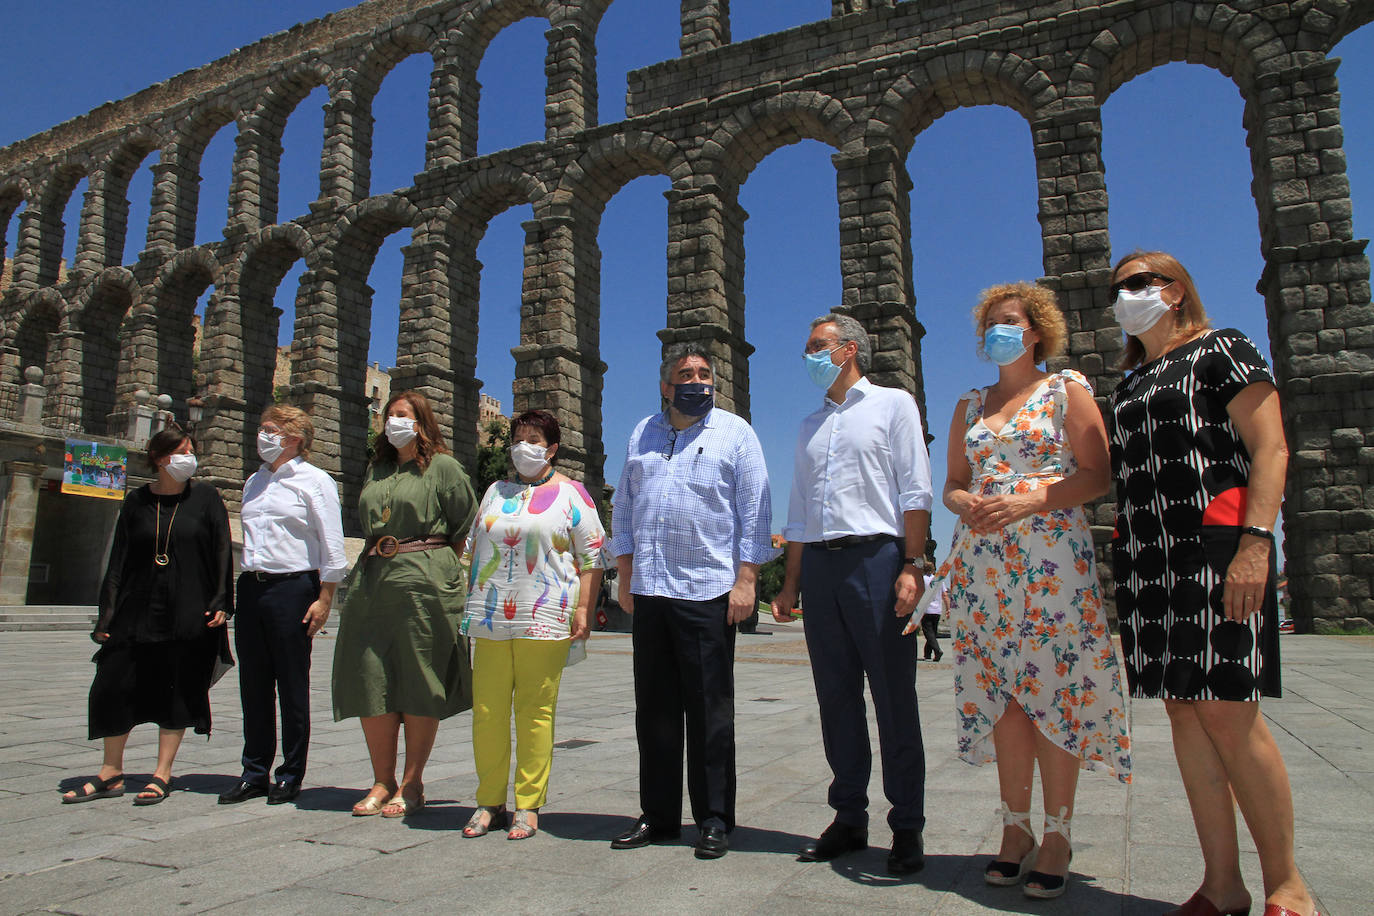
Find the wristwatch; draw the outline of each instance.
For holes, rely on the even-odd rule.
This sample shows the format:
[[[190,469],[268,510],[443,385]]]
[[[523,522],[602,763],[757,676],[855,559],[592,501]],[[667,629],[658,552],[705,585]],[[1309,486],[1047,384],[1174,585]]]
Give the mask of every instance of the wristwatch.
[[[907,556],[904,560],[904,565],[910,565],[923,572],[927,569],[926,558],[918,556]]]
[[[1271,541],[1275,540],[1274,532],[1264,527],[1251,525],[1246,525],[1241,528],[1242,533],[1261,538]]]

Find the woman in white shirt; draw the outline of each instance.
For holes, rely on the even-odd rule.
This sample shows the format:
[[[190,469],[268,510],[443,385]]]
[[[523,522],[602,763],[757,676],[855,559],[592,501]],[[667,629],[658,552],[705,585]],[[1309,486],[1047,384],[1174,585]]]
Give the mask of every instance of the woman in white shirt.
[[[518,477],[493,483],[484,496],[469,535],[464,559],[470,568],[469,591],[462,628],[473,641],[473,746],[478,775],[477,807],[462,834],[473,838],[503,826],[510,774],[512,706],[514,710],[516,741],[515,816],[507,839],[525,839],[537,833],[538,811],[546,800],[554,736],[554,716],[562,673],[571,641],[588,637],[590,611],[600,588],[604,532],[595,504],[583,485],[552,469],[561,436],[556,419],[545,410],[522,413],[512,424],[512,457]]]
[[[281,804],[297,798],[305,773],[310,732],[309,709],[309,673],[312,641],[329,617],[335,591],[347,568],[337,484],[326,472],[306,462],[315,433],[309,415],[295,407],[276,405],[263,412],[256,445],[263,464],[245,483],[241,511],[243,550],[239,582],[240,612],[234,626],[243,714],[244,742],[241,779],[234,788],[220,795],[219,804],[232,804],[267,795],[267,804]],[[282,761],[272,780],[270,770],[277,751],[276,701],[280,700]]]

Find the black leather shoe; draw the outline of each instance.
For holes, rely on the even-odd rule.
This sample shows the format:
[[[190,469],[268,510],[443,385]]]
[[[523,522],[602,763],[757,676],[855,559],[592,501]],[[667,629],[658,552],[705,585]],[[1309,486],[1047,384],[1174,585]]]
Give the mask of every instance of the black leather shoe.
[[[653,828],[645,818],[641,816],[631,831],[612,840],[611,849],[628,849],[644,847],[652,843],[679,839],[681,832],[681,828]]]
[[[808,862],[827,861],[849,852],[867,849],[867,828],[843,824],[837,821],[828,826],[817,839],[804,845],[797,856],[800,861]]]
[[[695,857],[699,859],[714,859],[722,857],[727,853],[729,848],[728,835],[723,828],[715,826],[702,827],[695,848]]]
[[[219,805],[237,804],[252,799],[268,795],[268,790],[266,786],[244,781],[240,781],[234,788],[217,796]]]
[[[895,829],[892,844],[887,860],[887,871],[893,875],[903,875],[916,873],[923,869],[925,864],[921,831],[914,829]]]
[[[268,794],[267,805],[277,805],[287,803],[295,800],[300,795],[301,787],[299,783],[282,781],[274,784]]]

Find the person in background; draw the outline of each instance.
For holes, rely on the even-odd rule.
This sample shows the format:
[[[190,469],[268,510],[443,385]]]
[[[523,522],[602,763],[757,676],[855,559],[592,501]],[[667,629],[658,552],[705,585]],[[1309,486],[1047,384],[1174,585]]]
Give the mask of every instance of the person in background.
[[[1212,330],[1192,277],[1178,260],[1165,252],[1135,252],[1119,260],[1112,273],[1111,300],[1127,342],[1121,368],[1130,371],[1111,396],[1111,460],[1118,501],[1112,567],[1127,678],[1133,698],[1162,698],[1170,720],[1176,756],[1202,850],[1204,872],[1201,887],[1173,916],[1249,913],[1251,900],[1241,874],[1235,808],[1240,808],[1259,854],[1266,898],[1264,916],[1309,916],[1314,904],[1295,863],[1293,800],[1284,761],[1259,708],[1260,696],[1280,696],[1276,557],[1273,529],[1284,492],[1288,454],[1278,396],[1269,368],[1251,341],[1237,329]]]
[[[264,463],[245,483],[241,508],[243,543],[234,634],[239,660],[239,681],[244,733],[241,778],[237,785],[219,796],[219,804],[234,804],[266,795],[268,804],[283,804],[298,797],[305,774],[310,736],[309,687],[313,639],[328,620],[336,588],[347,569],[337,484],[327,473],[307,461],[315,432],[309,415],[293,406],[275,405],[262,414],[257,437],[257,453]],[[282,759],[269,790],[271,767],[277,751],[276,705],[280,702]]]
[[[155,434],[146,445],[147,459],[157,478],[127,495],[117,519],[109,561],[100,592],[97,622],[91,638],[101,646],[95,656],[96,670],[89,697],[88,738],[104,740],[104,759],[98,775],[63,796],[63,804],[124,795],[123,754],[133,726],[154,722],[159,728],[157,763],[148,785],[135,796],[135,805],[153,805],[165,800],[173,787],[172,770],[186,727],[206,736],[212,731],[209,692],[217,666],[232,664],[224,623],[233,614],[232,543],[227,510],[215,486],[191,481],[197,466],[195,440],[175,423]]]
[[[589,637],[591,608],[600,590],[604,532],[593,500],[583,485],[553,468],[562,437],[556,418],[545,410],[521,413],[512,423],[512,456],[516,479],[492,483],[483,498],[467,538],[463,561],[470,567],[467,606],[462,628],[474,643],[472,742],[479,779],[477,806],[462,835],[475,838],[504,825],[511,761],[511,714],[515,716],[516,811],[507,839],[523,840],[537,833],[539,809],[545,804],[552,761],[555,713],[560,683],[571,641]]]
[[[686,739],[688,792],[699,833],[694,855],[712,860],[728,853],[728,835],[735,825],[734,626],[754,610],[758,566],[772,557],[771,512],[767,468],[757,436],[746,421],[714,405],[715,373],[709,352],[701,344],[686,342],[668,346],[660,367],[660,391],[670,407],[639,422],[629,440],[625,465],[614,496],[611,548],[617,559],[620,605],[632,618],[641,815],[632,830],[611,842],[614,849],[635,848],[680,836],[684,734]]]
[[[940,648],[938,638],[938,625],[946,605],[947,587],[931,588],[934,578],[933,574],[927,574],[923,577],[925,582],[924,606],[920,624],[924,640],[923,653],[923,660],[940,662],[944,653]]]
[[[373,770],[374,786],[352,809],[355,816],[404,817],[424,808],[423,771],[432,750],[440,720],[471,708],[471,675],[467,639],[459,633],[467,587],[458,556],[475,512],[475,498],[466,473],[445,447],[430,402],[417,391],[393,393],[384,409],[385,427],[359,498],[359,517],[368,546],[350,574],[337,634],[332,685],[335,721],[360,716]],[[405,765],[400,784],[396,783],[397,743],[403,726],[405,735]]]

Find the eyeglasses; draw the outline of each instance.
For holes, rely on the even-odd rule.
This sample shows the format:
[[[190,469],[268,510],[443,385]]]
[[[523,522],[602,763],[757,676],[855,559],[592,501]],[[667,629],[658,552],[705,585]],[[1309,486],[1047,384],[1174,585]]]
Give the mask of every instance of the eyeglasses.
[[[808,355],[832,350],[842,345],[848,341],[843,342],[835,340],[816,340],[818,341],[808,342],[803,353]]]
[[[676,442],[678,437],[678,431],[676,428],[672,428],[669,433],[669,447],[665,455],[665,460],[671,460],[675,451]]]
[[[1151,281],[1158,280],[1164,281],[1165,286],[1175,282],[1173,278],[1149,271],[1142,271],[1129,276],[1111,285],[1110,290],[1110,299],[1114,302],[1123,289],[1134,293],[1145,289],[1151,285]]]

